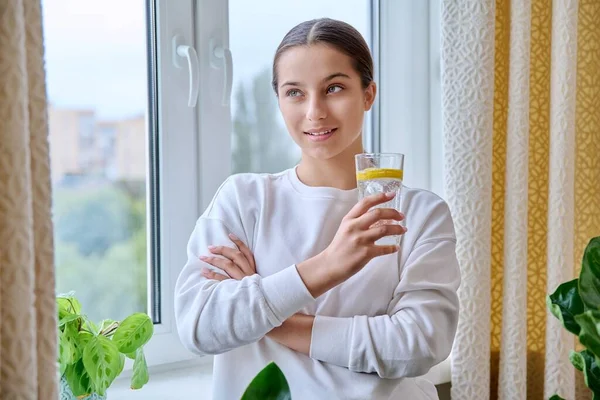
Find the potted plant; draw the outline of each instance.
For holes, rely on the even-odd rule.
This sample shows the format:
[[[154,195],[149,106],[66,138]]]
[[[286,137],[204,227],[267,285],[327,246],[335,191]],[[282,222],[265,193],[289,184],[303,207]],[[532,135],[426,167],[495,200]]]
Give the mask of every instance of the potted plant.
[[[586,385],[592,391],[594,400],[600,400],[600,236],[591,239],[585,249],[579,278],[563,283],[551,295],[547,296],[547,305],[553,315],[560,320],[565,329],[577,336],[584,349],[578,352],[570,351],[570,361],[578,370],[583,372]],[[556,400],[563,399],[556,393],[550,400]]]
[[[135,313],[120,321],[106,319],[97,324],[91,321],[81,311],[81,305],[72,292],[57,296],[59,353],[58,358],[61,380],[60,390],[61,400],[93,400],[106,399],[106,391],[123,370],[126,357],[134,360],[131,389],[139,389],[149,381],[149,376],[143,348],[153,335],[154,326],[149,316],[144,313]]]

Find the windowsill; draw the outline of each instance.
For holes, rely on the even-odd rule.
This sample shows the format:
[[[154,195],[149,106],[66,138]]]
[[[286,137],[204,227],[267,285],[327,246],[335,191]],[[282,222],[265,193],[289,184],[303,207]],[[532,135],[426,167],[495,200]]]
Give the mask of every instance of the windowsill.
[[[150,380],[141,390],[130,390],[130,374],[123,373],[119,378],[117,378],[109,390],[107,398],[111,400],[134,400],[138,399],[151,400],[177,400],[189,398],[198,398],[198,394],[202,394],[202,398],[208,399],[212,398],[212,363],[204,362],[200,359],[201,364],[188,362],[172,364],[168,366],[163,366],[153,370],[150,366]]]
[[[203,362],[200,366],[196,363],[175,364],[163,367],[158,370],[150,371],[150,382],[139,390],[130,390],[129,385],[130,381],[129,376],[125,374],[116,380],[108,392],[109,400],[134,400],[138,399],[151,400],[178,400],[196,396],[201,393],[203,398],[212,398],[212,363]],[[432,368],[424,377],[437,385],[450,382],[451,377],[450,370],[450,358]]]

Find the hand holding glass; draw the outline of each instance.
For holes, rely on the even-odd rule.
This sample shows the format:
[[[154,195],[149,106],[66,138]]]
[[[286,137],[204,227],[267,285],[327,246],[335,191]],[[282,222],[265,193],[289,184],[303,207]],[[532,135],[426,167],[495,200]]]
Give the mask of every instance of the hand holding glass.
[[[357,184],[359,193],[359,201],[368,196],[379,193],[395,192],[396,196],[389,201],[378,205],[373,208],[393,208],[400,212],[401,200],[401,193],[403,177],[403,169],[404,155],[397,153],[362,153],[355,155]],[[376,244],[399,244],[400,236],[397,235],[381,238]],[[378,221],[378,223],[391,224],[400,224],[400,222],[394,220]]]

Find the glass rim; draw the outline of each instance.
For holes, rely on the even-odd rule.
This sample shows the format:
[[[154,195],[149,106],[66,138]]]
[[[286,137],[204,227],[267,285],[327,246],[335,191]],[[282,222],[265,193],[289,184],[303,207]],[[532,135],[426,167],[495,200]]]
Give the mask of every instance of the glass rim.
[[[406,156],[402,153],[382,152],[372,152],[370,153],[360,153],[355,155],[355,158],[365,158],[384,157],[402,157]]]

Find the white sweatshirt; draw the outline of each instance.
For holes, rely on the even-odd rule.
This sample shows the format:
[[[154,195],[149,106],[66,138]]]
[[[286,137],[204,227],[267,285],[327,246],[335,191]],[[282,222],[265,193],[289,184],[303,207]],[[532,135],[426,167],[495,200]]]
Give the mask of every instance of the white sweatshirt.
[[[357,203],[358,191],[321,187],[310,187],[300,182],[294,168],[278,174],[239,174],[228,178],[217,192],[212,202],[197,222],[188,244],[188,261],[177,280],[175,292],[175,313],[180,338],[188,350],[200,355],[214,354],[213,398],[220,400],[239,399],[254,376],[271,361],[275,361],[285,374],[294,400],[407,399],[438,399],[435,387],[420,376],[449,355],[457,326],[459,307],[457,291],[461,279],[455,252],[455,233],[449,209],[444,201],[430,192],[404,187],[402,197],[402,209],[408,231],[402,238],[400,252],[375,258],[353,277],[314,300],[299,275],[295,265],[321,252],[330,244],[344,216]],[[199,260],[200,255],[211,255],[207,247],[213,245],[235,246],[227,236],[232,232],[250,247],[255,257],[257,274],[240,280],[215,281],[204,278],[201,274],[202,267],[224,272]],[[297,312],[315,316],[309,356],[294,351],[264,336]]]

